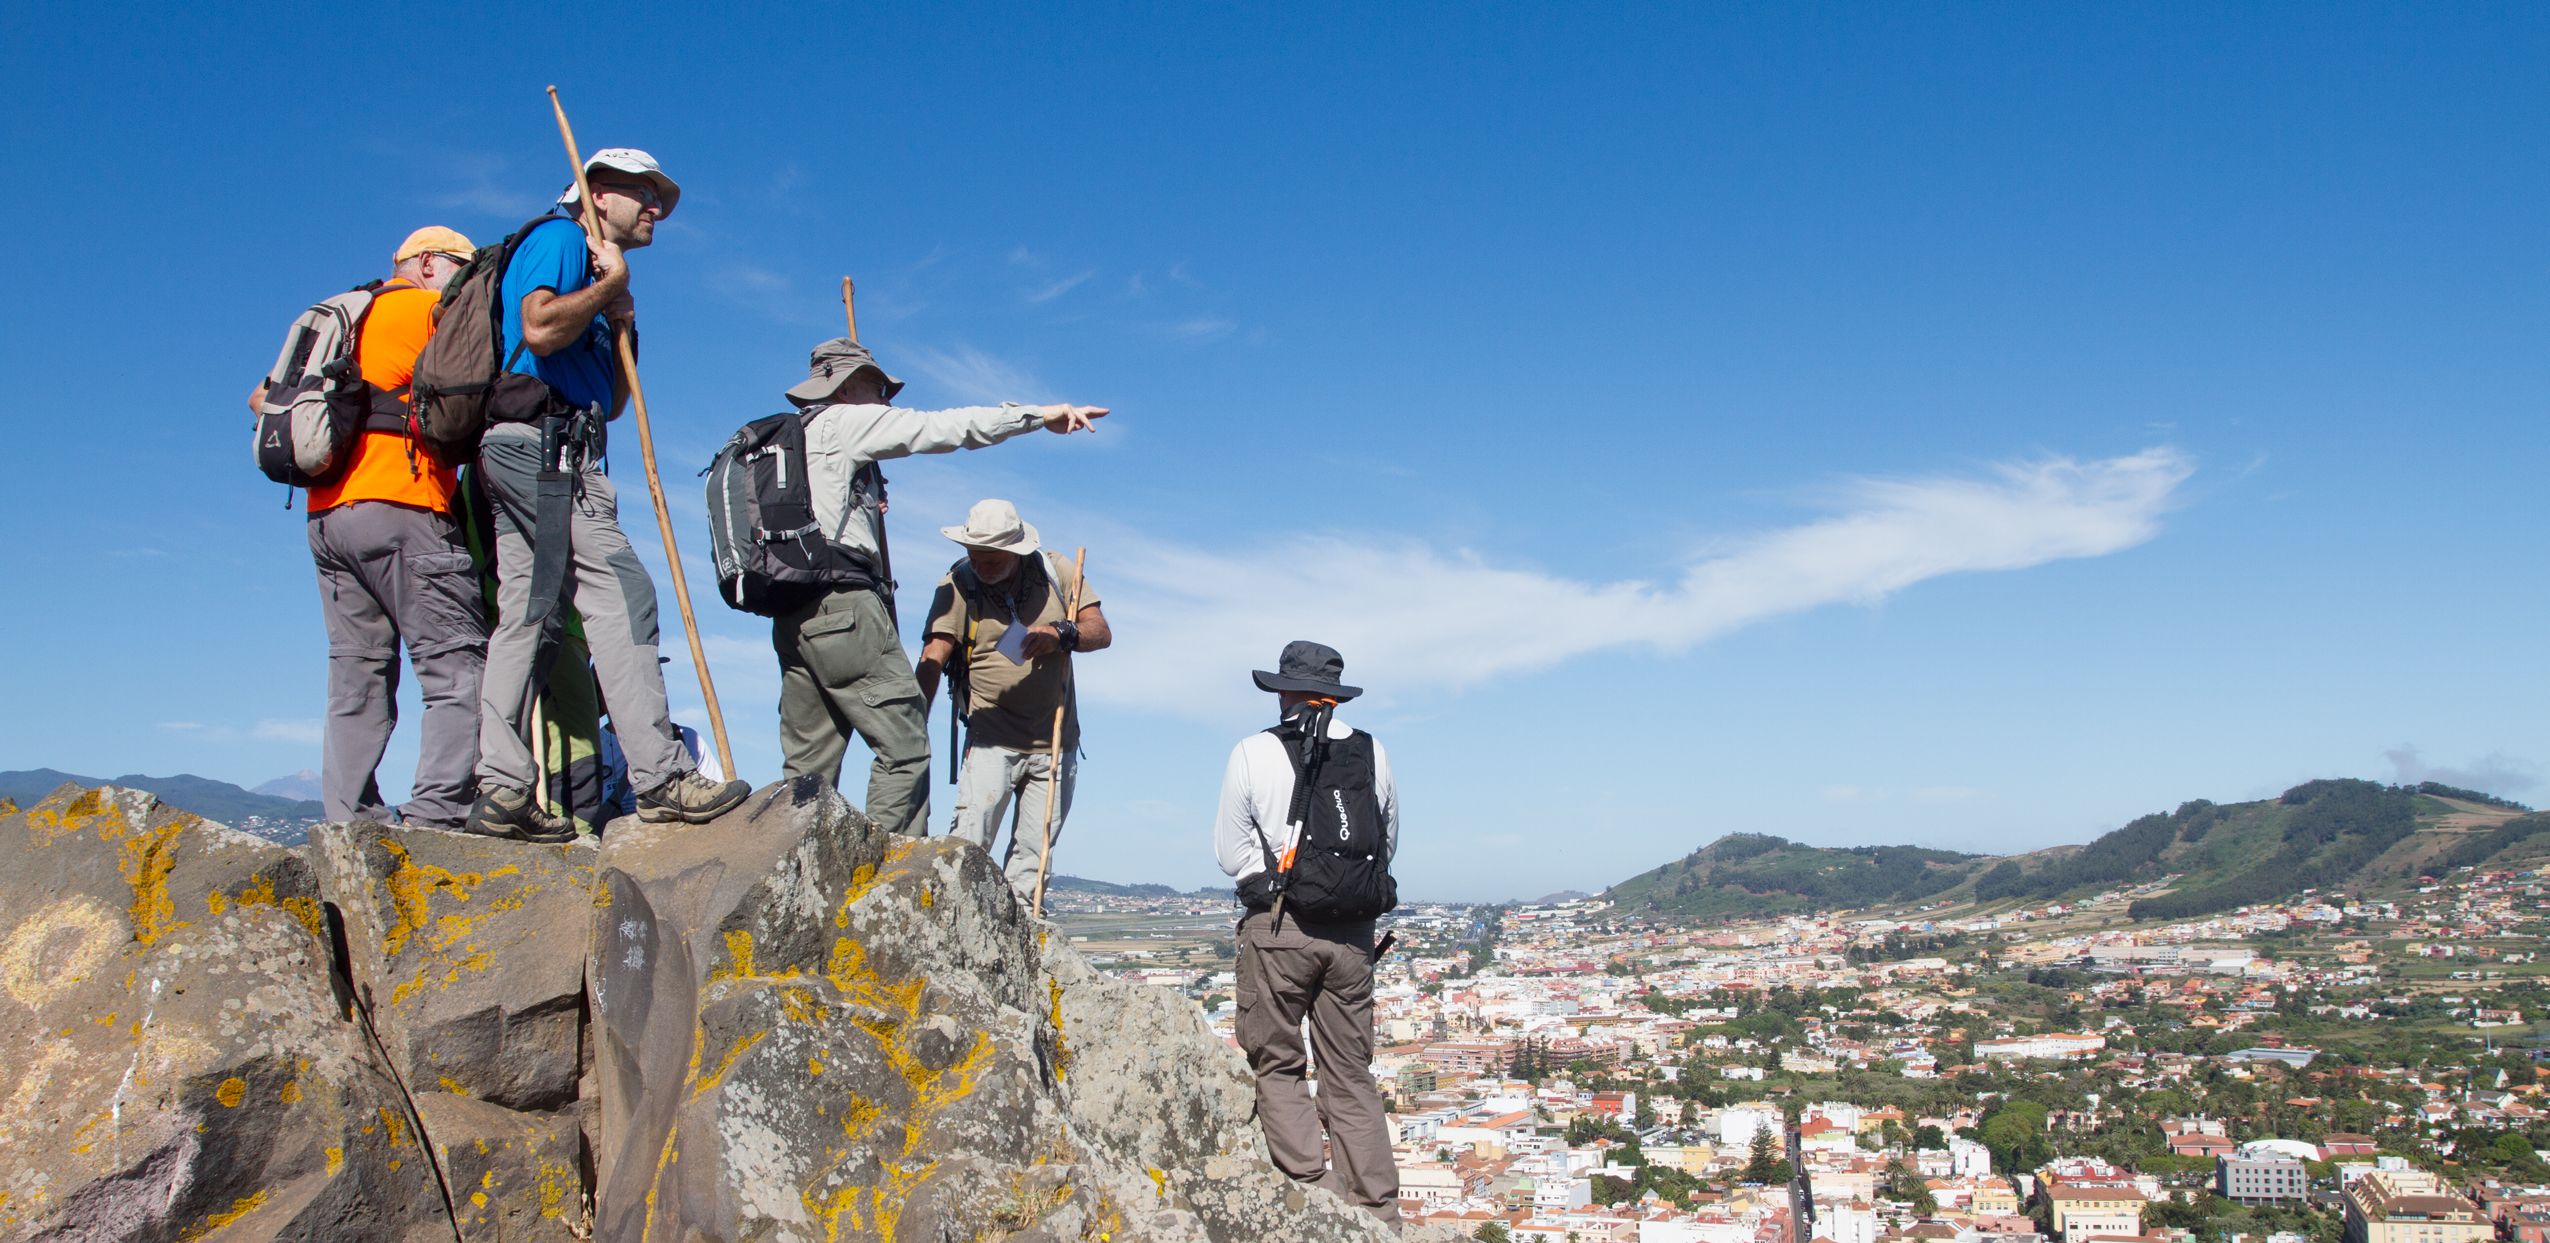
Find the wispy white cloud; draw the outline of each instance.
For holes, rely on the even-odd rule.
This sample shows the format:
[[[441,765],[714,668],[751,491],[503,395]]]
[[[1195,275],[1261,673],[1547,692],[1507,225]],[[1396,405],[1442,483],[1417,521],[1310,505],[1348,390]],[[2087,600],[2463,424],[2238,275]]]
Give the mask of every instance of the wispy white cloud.
[[[2540,784],[2541,777],[2536,765],[2498,750],[2463,765],[2431,765],[2426,763],[2418,746],[2404,743],[2383,753],[2394,768],[2397,782],[2412,784],[2430,780],[2462,788],[2500,796],[2529,791]]]
[[[266,718],[245,726],[189,720],[166,721],[155,723],[158,730],[223,743],[246,741],[288,742],[301,745],[318,746],[324,742],[324,722],[314,718],[291,719]]]
[[[1678,651],[1768,619],[1832,604],[1872,604],[1922,581],[1949,574],[2015,569],[2117,552],[2153,538],[2195,464],[2175,448],[2091,461],[2054,456],[1997,465],[1977,477],[1854,480],[1826,491],[1830,514],[1799,525],[1722,543],[1688,563],[1671,581],[1586,581],[1405,539],[1303,534],[1247,548],[1205,548],[1133,536],[1111,552],[1107,607],[1127,632],[1187,635],[1139,660],[1093,665],[1086,685],[1094,698],[1180,714],[1217,713],[1222,702],[1199,703],[1197,688],[1230,685],[1235,668],[1257,667],[1290,638],[1314,636],[1348,653],[1352,681],[1400,693],[1461,686],[1635,643]]]
[[[1021,299],[1029,305],[1040,305],[1054,301],[1090,280],[1097,274],[1095,269],[1082,271],[1024,292]]]
[[[1220,339],[1228,336],[1238,327],[1233,321],[1218,316],[1207,315],[1194,317],[1168,325],[1165,330],[1167,335],[1176,339],[1190,341],[1206,341]]]
[[[966,344],[943,350],[924,346],[904,346],[897,352],[909,361],[911,368],[957,401],[986,404],[1008,401],[1045,402],[1055,400],[1046,384],[1022,367]]]

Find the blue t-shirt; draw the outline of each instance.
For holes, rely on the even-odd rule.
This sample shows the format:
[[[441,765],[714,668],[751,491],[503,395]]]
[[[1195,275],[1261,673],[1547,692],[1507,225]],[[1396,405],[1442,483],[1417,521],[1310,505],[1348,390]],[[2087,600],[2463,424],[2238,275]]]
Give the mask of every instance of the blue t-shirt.
[[[518,246],[505,269],[501,289],[505,357],[512,360],[508,370],[540,378],[570,404],[580,409],[598,403],[607,414],[613,410],[613,377],[616,370],[615,352],[608,320],[597,314],[581,339],[545,357],[525,348],[515,354],[522,341],[522,300],[533,291],[546,289],[563,296],[583,290],[593,282],[588,244],[581,226],[571,220],[553,220],[537,226]]]

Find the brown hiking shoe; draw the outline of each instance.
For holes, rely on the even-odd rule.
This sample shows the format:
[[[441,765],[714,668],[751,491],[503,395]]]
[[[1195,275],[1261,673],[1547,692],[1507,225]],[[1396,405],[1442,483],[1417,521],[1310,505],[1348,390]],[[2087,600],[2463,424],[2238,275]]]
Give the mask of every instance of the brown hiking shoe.
[[[685,772],[637,796],[637,816],[641,821],[657,823],[675,821],[697,824],[707,822],[742,804],[750,793],[750,787],[742,781],[714,782],[694,771]]]
[[[573,821],[544,810],[526,788],[486,787],[472,808],[463,829],[468,832],[505,839],[546,844],[572,842],[577,836]]]

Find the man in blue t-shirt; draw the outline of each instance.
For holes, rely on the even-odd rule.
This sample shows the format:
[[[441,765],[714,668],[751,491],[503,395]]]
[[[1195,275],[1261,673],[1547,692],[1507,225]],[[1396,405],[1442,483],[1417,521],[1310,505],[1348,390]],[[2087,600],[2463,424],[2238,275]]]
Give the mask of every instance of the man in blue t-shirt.
[[[514,251],[501,282],[508,370],[541,379],[548,398],[532,419],[491,423],[482,440],[478,465],[495,525],[499,620],[489,637],[480,722],[479,798],[468,819],[471,831],[523,840],[560,841],[574,836],[571,823],[541,807],[531,791],[539,775],[527,741],[542,625],[531,611],[536,553],[543,540],[566,540],[561,590],[580,615],[600,688],[628,762],[640,820],[704,822],[740,804],[750,791],[746,783],[703,778],[670,719],[658,652],[660,636],[654,587],[619,525],[615,490],[602,468],[603,428],[627,397],[614,332],[634,332],[626,251],[645,247],[678,200],[680,189],[643,150],[610,148],[594,152],[585,165],[593,202],[586,205],[572,187],[559,205],[571,218],[538,224]],[[570,510],[544,531],[538,514],[545,439],[573,481]],[[583,223],[588,211],[598,225],[599,245],[589,245]]]

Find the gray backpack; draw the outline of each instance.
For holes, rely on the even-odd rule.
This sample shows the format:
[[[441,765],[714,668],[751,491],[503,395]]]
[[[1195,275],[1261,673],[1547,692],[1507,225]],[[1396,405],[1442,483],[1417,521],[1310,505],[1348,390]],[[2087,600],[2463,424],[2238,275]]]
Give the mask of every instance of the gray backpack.
[[[386,405],[375,402],[375,390],[358,374],[356,352],[363,320],[384,282],[372,281],[314,305],[294,320],[275,364],[267,374],[255,421],[251,454],[264,476],[289,487],[306,488],[326,484],[342,473],[351,460],[350,444],[369,426],[380,425],[383,430],[404,430],[404,414],[390,412],[397,404],[394,394]]]

